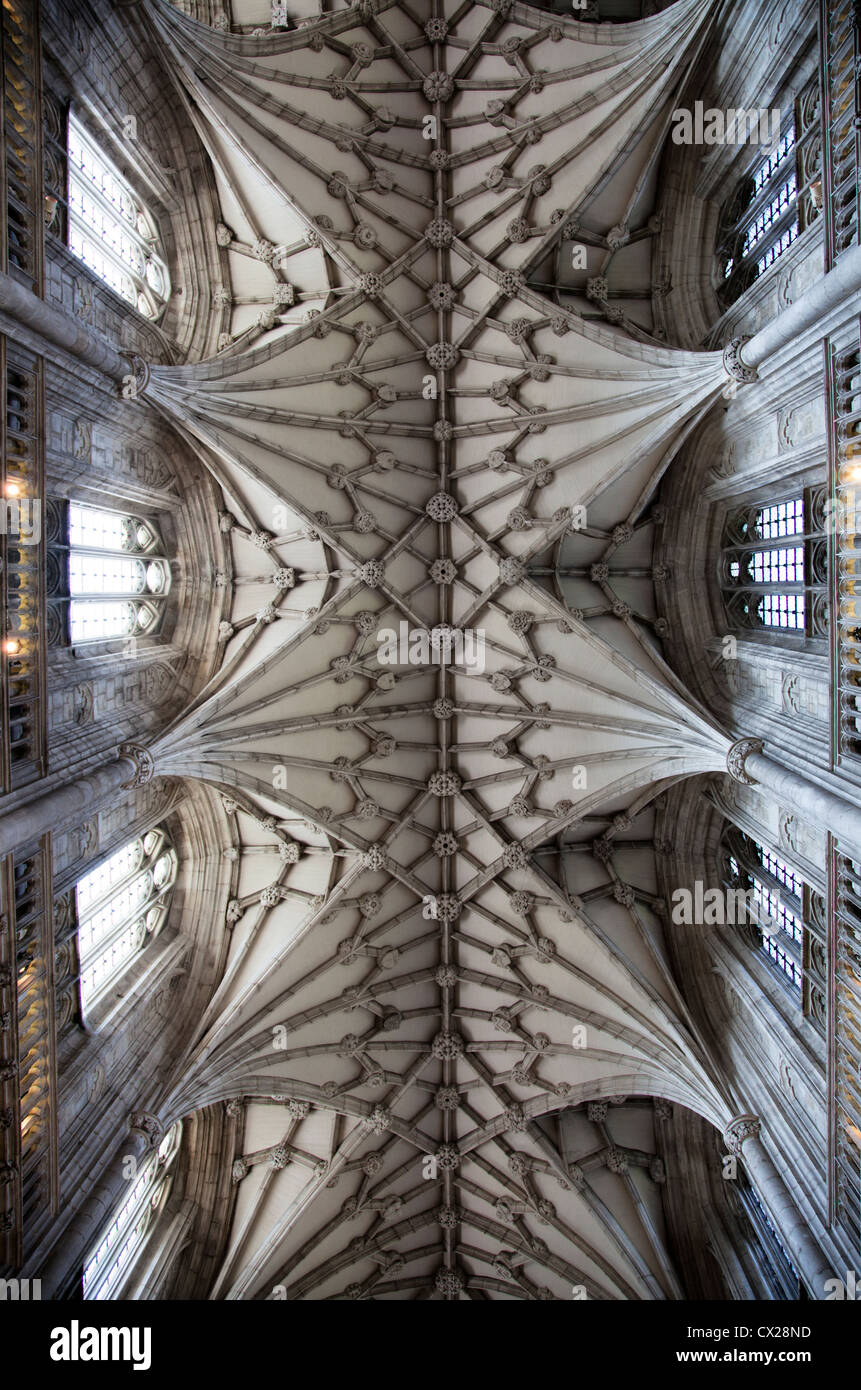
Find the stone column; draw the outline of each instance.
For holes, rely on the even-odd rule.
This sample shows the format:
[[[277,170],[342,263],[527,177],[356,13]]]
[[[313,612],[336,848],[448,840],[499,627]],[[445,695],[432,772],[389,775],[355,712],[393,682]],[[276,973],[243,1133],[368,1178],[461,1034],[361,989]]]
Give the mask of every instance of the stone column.
[[[761,740],[744,738],[734,743],[727,754],[727,770],[734,779],[744,785],[761,785],[771,791],[777,801],[786,808],[796,808],[800,816],[814,824],[825,825],[840,839],[861,849],[861,806],[858,801],[824,789],[766,755]]]
[[[138,392],[145,386],[146,369],[141,359],[131,359],[119,353],[102,338],[79,321],[47,303],[7,274],[0,272],[0,310],[30,331],[40,336],[53,347],[58,347],[119,382],[128,377],[135,377]]]
[[[729,373],[740,381],[756,379],[756,368],[781,349],[789,345],[845,304],[848,317],[850,299],[861,291],[861,246],[854,246],[843,255],[836,266],[802,294],[797,301],[783,311],[753,337],[736,339],[725,349],[725,360]]]
[[[89,815],[118,790],[143,785],[151,779],[153,767],[151,754],[139,745],[128,743],[120,746],[117,758],[99,769],[63,786],[46,792],[0,816],[0,856],[4,856],[20,846],[75,819],[80,820]]]
[[[837,1276],[795,1204],[787,1187],[760,1139],[760,1121],[755,1115],[744,1114],[733,1119],[725,1130],[723,1136],[729,1152],[742,1158],[750,1178],[780,1237],[814,1299],[825,1298],[825,1281]]]

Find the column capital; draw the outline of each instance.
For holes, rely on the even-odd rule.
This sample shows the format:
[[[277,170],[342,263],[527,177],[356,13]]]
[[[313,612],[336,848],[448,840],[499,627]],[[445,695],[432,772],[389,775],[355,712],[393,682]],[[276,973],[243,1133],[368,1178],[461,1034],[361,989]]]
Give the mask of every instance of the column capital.
[[[729,376],[736,381],[743,384],[750,384],[758,379],[758,373],[755,367],[748,364],[742,356],[742,350],[745,345],[752,340],[752,335],[739,335],[731,340],[723,349],[723,362],[724,368]]]
[[[156,1147],[164,1136],[164,1128],[157,1116],[145,1111],[131,1111],[128,1116],[129,1132],[143,1137],[149,1146]]]
[[[151,752],[142,745],[134,742],[125,742],[118,747],[118,756],[134,763],[135,771],[131,779],[122,784],[123,790],[128,790],[148,784],[152,779],[154,771],[154,761]]]
[[[144,358],[137,354],[132,354],[129,359],[134,379],[136,395],[142,394],[146,389],[149,383],[151,374],[150,365]]]
[[[755,785],[755,780],[746,770],[746,759],[753,754],[761,754],[763,750],[763,743],[760,739],[746,737],[738,740],[732,744],[726,755],[726,765],[729,775],[736,781],[744,785]]]
[[[729,1153],[741,1156],[744,1142],[748,1139],[759,1139],[761,1123],[757,1116],[750,1114],[741,1114],[730,1121],[722,1134]]]

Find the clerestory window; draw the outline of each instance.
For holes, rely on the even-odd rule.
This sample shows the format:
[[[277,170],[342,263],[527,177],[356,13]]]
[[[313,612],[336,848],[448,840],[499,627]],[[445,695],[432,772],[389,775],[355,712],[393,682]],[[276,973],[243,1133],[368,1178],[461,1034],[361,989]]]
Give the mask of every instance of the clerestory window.
[[[68,121],[68,236],[70,249],[103,281],[144,316],[154,320],[161,314],[170,295],[170,277],[161,250],[157,228],[150,214],[129,184],[71,112]]]
[[[181,1144],[182,1126],[179,1121],[166,1135],[156,1151],[147,1158],[129,1191],[115,1212],[99,1242],[85,1261],[83,1275],[83,1296],[85,1300],[108,1300],[113,1298],[143,1247],[159,1212],[167,1201],[172,1183],[172,1167]]]
[[[717,296],[723,308],[729,308],[793,243],[820,214],[822,198],[818,83],[812,83],[795,103],[791,118],[783,117],[778,141],[770,149],[759,148],[754,160],[722,209],[716,253],[718,265]]]
[[[824,903],[820,895],[808,887],[798,872],[778,853],[730,824],[723,837],[723,859],[726,887],[745,893],[750,906],[747,923],[737,923],[747,938],[780,976],[812,1022],[822,1030],[825,1023],[825,956]]]
[[[155,829],[130,842],[79,880],[76,888],[81,1004],[83,1013],[117,981],[137,954],[161,928],[167,916],[177,872],[177,856],[164,829]]]
[[[69,628],[71,643],[150,635],[158,629],[170,584],[170,567],[161,554],[161,540],[153,524],[137,517],[71,501],[68,514],[69,565]]]
[[[758,628],[776,632],[791,632],[803,637],[824,637],[828,627],[827,579],[827,541],[823,533],[822,495],[807,491],[774,503],[746,505],[733,509],[725,519],[720,566],[720,583],[730,625],[735,629]]]

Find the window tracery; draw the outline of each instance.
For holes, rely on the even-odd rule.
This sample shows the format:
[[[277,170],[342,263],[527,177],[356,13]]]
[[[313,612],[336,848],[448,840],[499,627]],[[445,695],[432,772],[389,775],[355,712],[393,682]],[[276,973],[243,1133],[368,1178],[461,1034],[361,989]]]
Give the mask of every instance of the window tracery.
[[[177,856],[164,829],[155,829],[125,845],[82,878],[77,884],[76,895],[82,1010],[92,1005],[122,973],[150,937],[157,934],[166,919],[177,871]]]
[[[722,839],[722,864],[727,887],[746,893],[755,918],[740,924],[742,933],[779,975],[801,1007],[804,1015],[822,1032],[825,1026],[826,1006],[825,904],[823,898],[806,884],[800,874],[777,852],[734,826],[728,826]]]
[[[775,632],[791,632],[810,639],[828,635],[828,548],[825,533],[825,489],[807,489],[776,502],[761,502],[739,506],[729,512],[724,526],[720,564],[720,582],[729,623],[735,629],[758,628]]]
[[[68,157],[68,236],[70,249],[103,281],[147,318],[156,319],[161,314],[170,295],[170,278],[160,245],[158,232],[152,216],[123,177],[71,112],[68,119],[67,153]]]
[[[820,214],[822,199],[818,82],[811,83],[795,103],[791,120],[783,119],[778,144],[764,155],[759,148],[753,162],[724,205],[720,220],[717,251],[718,275],[717,295],[723,308],[728,308],[785,252]]]
[[[54,564],[56,588],[67,587],[67,620],[56,619],[52,627],[57,635],[65,629],[71,644],[119,638],[133,638],[154,635],[161,623],[171,578],[169,562],[163,557],[162,541],[154,523],[137,516],[73,501],[69,502],[65,529],[67,545],[55,548],[65,551],[62,565]],[[65,602],[60,592],[60,606]]]
[[[105,1300],[114,1297],[123,1278],[127,1275],[143,1246],[159,1212],[167,1201],[172,1183],[172,1168],[181,1144],[182,1124],[178,1121],[162,1140],[157,1150],[150,1155],[98,1243],[85,1262],[83,1274],[83,1296],[85,1300]]]

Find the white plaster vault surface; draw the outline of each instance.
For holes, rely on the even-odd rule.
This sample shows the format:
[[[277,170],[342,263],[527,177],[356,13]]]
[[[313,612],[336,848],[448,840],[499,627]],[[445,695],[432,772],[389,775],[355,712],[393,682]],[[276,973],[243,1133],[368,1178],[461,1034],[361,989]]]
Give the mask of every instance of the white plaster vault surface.
[[[167,1110],[179,1115],[219,1099],[246,1100],[235,1223],[213,1297],[369,1298],[469,1297],[570,1297],[572,1284],[599,1298],[675,1297],[679,1289],[665,1245],[654,1150],[654,1109],[673,1099],[722,1124],[731,1114],[668,972],[655,891],[651,799],[677,777],[722,768],[730,741],[684,694],[661,658],[650,579],[653,491],[681,441],[727,383],[720,355],[665,349],[594,286],[590,318],[537,290],[581,228],[626,239],[640,216],[677,93],[702,41],[711,6],[687,0],[642,23],[590,26],[515,3],[356,4],[282,33],[217,33],[158,0],[148,10],[218,174],[230,275],[231,339],[212,360],[153,371],[148,394],[204,452],[225,491],[237,583],[221,674],[152,749],[157,772],[205,778],[224,789],[242,856],[228,970],[186,1058]],[[481,629],[487,642],[485,672],[379,663],[377,632],[400,624]],[[237,2],[236,25],[268,24],[269,6]],[[582,568],[575,585],[552,578],[558,564]]]

